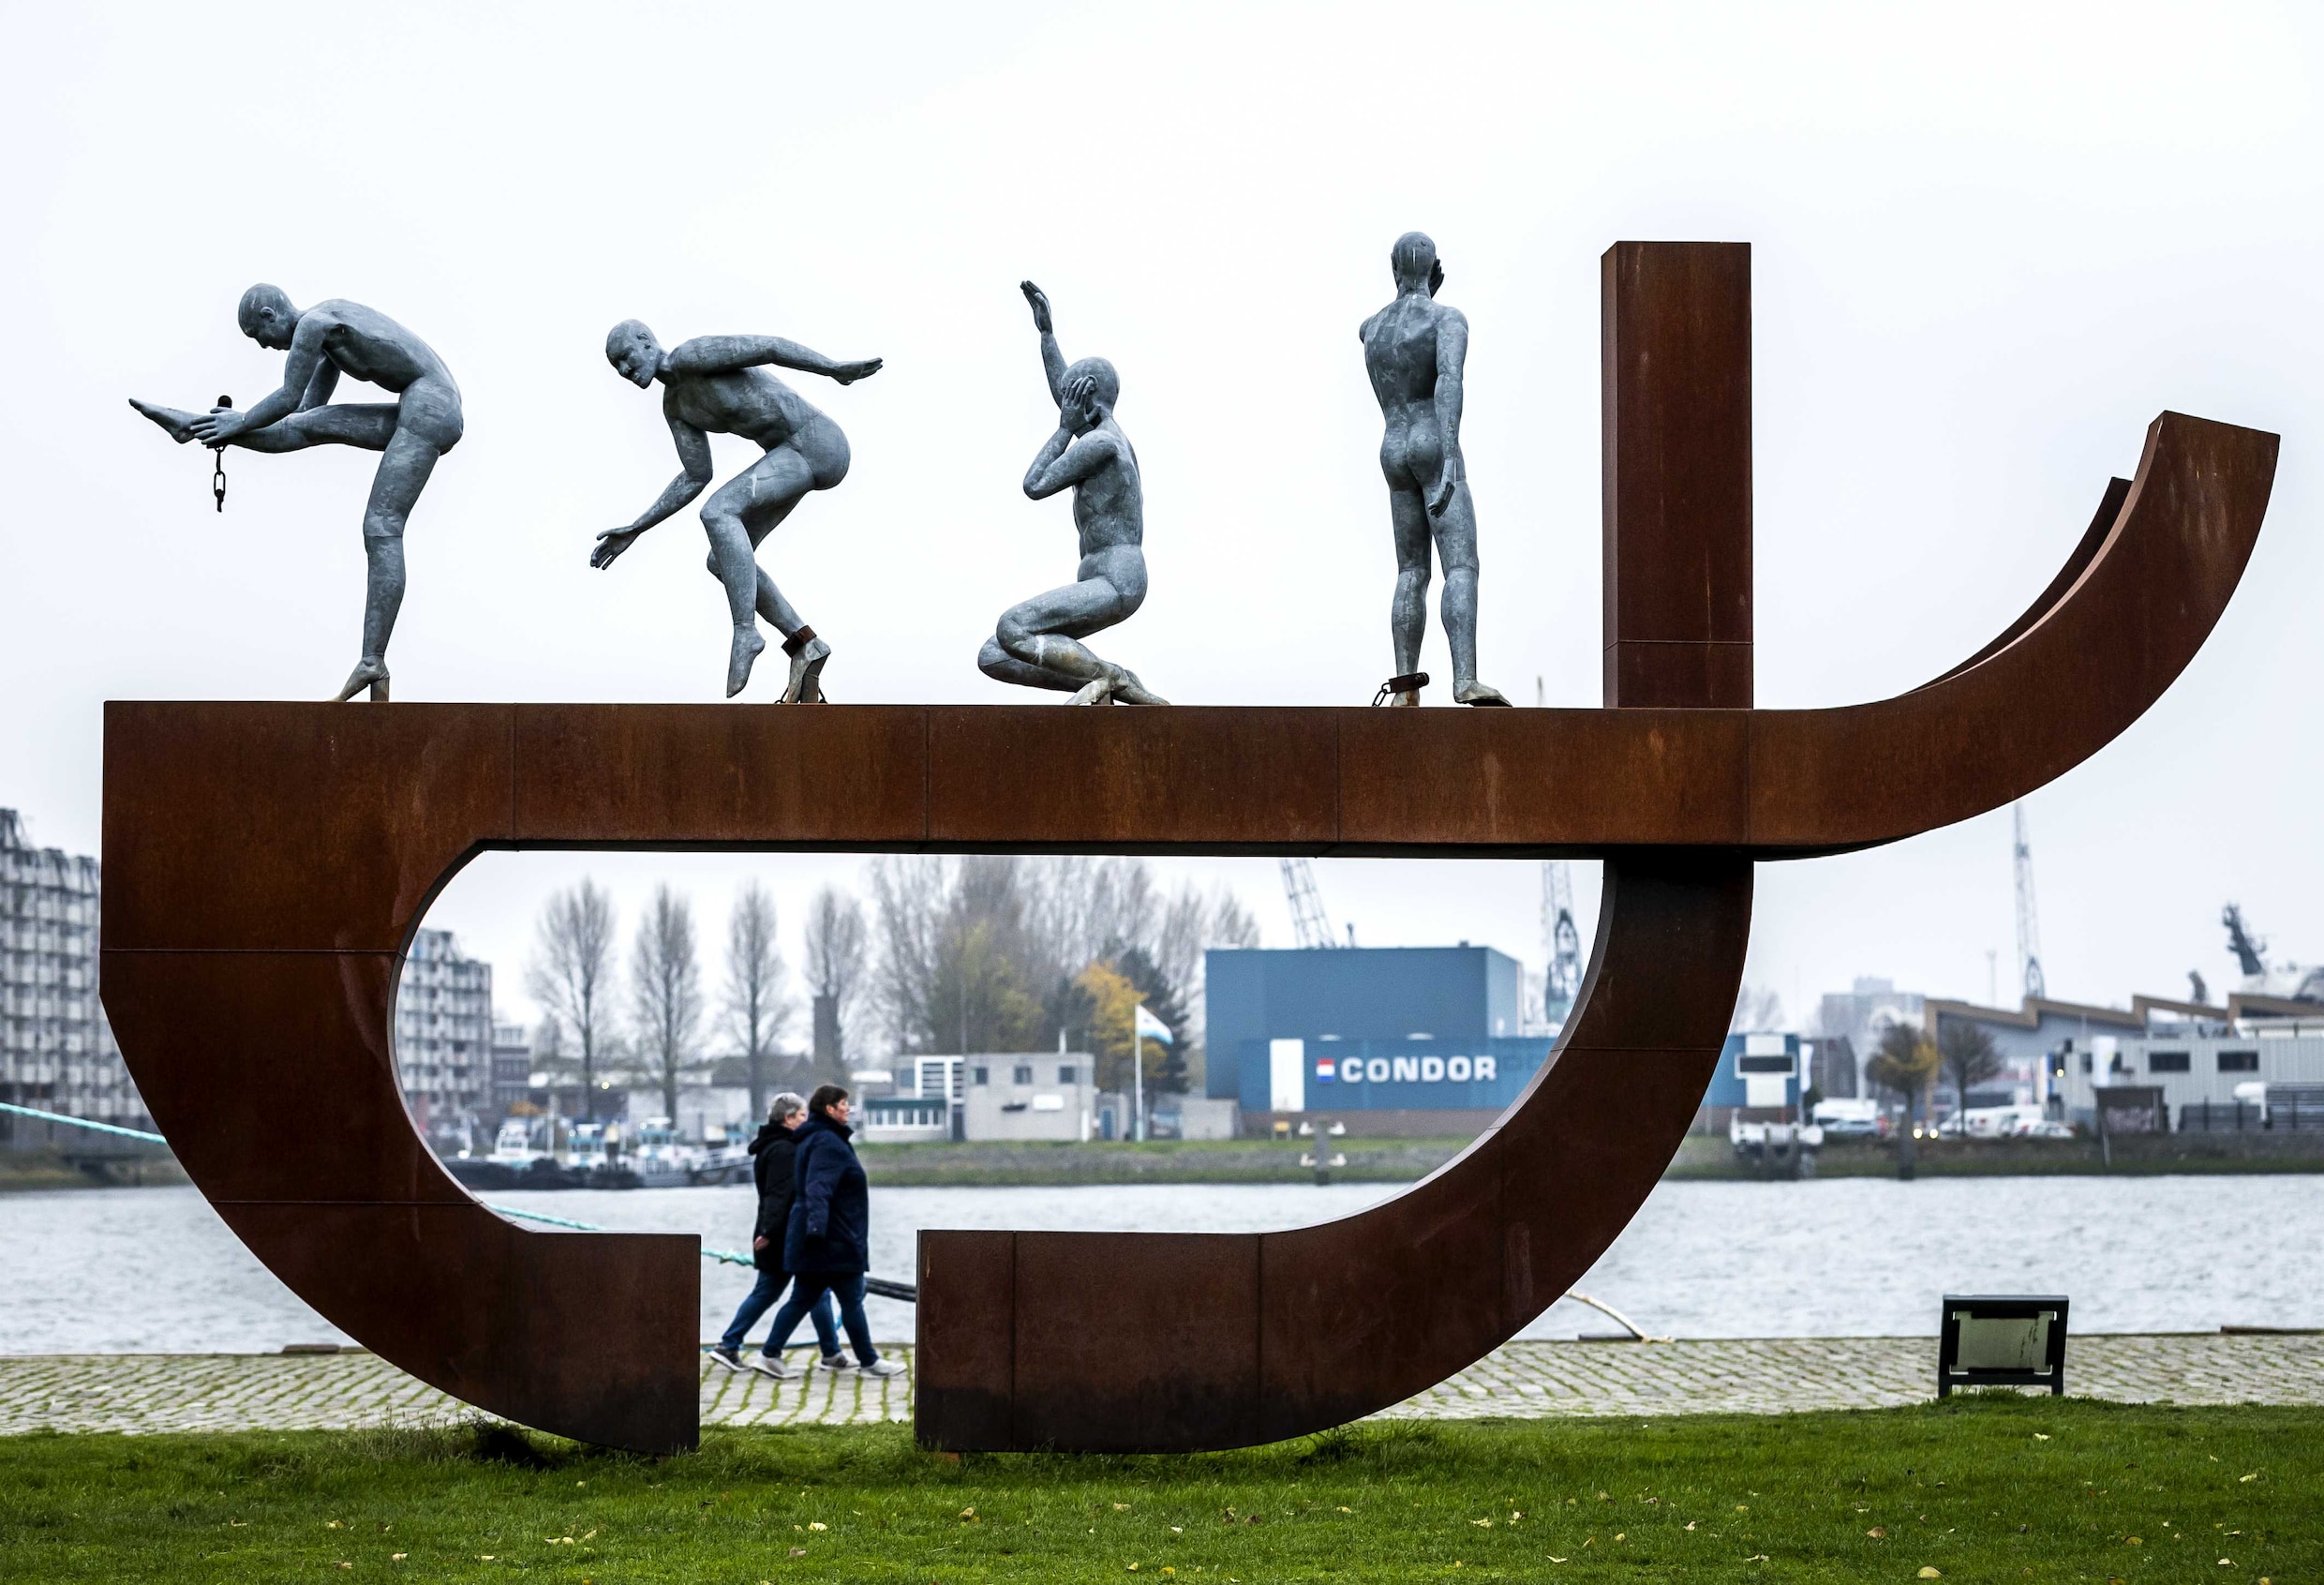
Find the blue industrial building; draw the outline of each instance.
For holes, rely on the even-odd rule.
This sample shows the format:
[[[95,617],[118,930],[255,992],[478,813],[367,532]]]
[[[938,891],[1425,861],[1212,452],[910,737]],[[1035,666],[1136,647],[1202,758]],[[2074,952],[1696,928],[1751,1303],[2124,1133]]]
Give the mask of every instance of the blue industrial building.
[[[1796,1111],[1800,1103],[1803,1072],[1800,1038],[1796,1035],[1771,1033],[1729,1034],[1703,1101],[1706,1120],[1722,1129],[1728,1116],[1737,1110],[1761,1111],[1779,1109]]]
[[[1205,957],[1207,1088],[1210,1097],[1238,1100],[1246,1118],[1296,1114],[1473,1113],[1484,1117],[1442,1119],[1448,1127],[1477,1126],[1510,1104],[1547,1056],[1552,1040],[1520,1036],[1521,979],[1517,961],[1493,949],[1464,944],[1453,948],[1252,950],[1213,950]]]

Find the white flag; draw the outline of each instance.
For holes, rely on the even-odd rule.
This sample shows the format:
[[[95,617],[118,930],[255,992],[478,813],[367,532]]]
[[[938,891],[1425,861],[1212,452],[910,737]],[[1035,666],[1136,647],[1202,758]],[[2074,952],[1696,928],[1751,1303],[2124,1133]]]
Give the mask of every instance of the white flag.
[[[1175,1043],[1169,1028],[1141,1003],[1135,1009],[1135,1032],[1140,1039],[1153,1039],[1168,1046]]]

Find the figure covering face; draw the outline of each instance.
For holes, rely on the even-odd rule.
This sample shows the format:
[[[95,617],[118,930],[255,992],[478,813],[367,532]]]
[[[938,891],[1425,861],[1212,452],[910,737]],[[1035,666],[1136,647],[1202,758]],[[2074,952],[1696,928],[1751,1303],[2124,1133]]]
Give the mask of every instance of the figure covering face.
[[[237,315],[242,331],[261,346],[289,353],[281,387],[241,413],[222,405],[201,415],[131,399],[130,405],[179,441],[286,453],[321,444],[345,444],[382,453],[362,523],[368,570],[361,659],[336,697],[343,701],[366,689],[374,701],[388,700],[390,678],[384,655],[406,588],[402,538],[407,521],[439,458],[455,445],[464,431],[460,392],[444,364],[418,336],[375,310],[345,300],[330,300],[298,310],[280,289],[261,283],[244,293]],[[330,398],[342,373],[397,394],[394,403],[332,404]]]
[[[632,525],[600,533],[591,566],[607,568],[645,531],[682,509],[708,486],[713,476],[707,434],[737,434],[760,445],[767,455],[717,491],[700,513],[710,545],[708,568],[725,587],[733,627],[725,695],[741,692],[765,644],[755,619],[761,615],[780,632],[790,665],[784,702],[821,702],[820,675],[831,650],[803,621],[755,560],[756,547],[807,494],[838,486],[849,470],[850,449],[841,427],[762,366],[770,365],[819,374],[846,385],[879,371],[883,359],[841,364],[778,336],[704,336],[665,351],[646,324],[632,319],[615,326],[606,338],[605,355],[618,371],[644,390],[659,380],[665,387],[663,407],[683,470]]]
[[[1417,673],[1425,621],[1432,538],[1446,578],[1440,607],[1453,664],[1456,703],[1506,707],[1504,695],[1477,680],[1475,634],[1478,562],[1473,508],[1459,441],[1467,322],[1459,311],[1433,300],[1444,278],[1433,240],[1417,231],[1399,237],[1391,253],[1398,296],[1361,327],[1366,367],[1386,424],[1379,459],[1389,486],[1398,575],[1391,615],[1395,673],[1401,679]],[[1394,694],[1395,705],[1418,706],[1417,688]]]
[[[1112,414],[1119,392],[1119,376],[1107,359],[1089,358],[1066,366],[1054,336],[1050,302],[1034,282],[1020,285],[1031,305],[1050,394],[1059,410],[1059,426],[1035,457],[1022,485],[1027,497],[1039,501],[1070,487],[1081,557],[1076,583],[1034,597],[1005,611],[979,655],[979,668],[997,680],[1072,693],[1071,704],[1167,704],[1126,669],[1099,658],[1078,640],[1126,620],[1142,604],[1148,586],[1142,553],[1142,492],[1136,454]]]

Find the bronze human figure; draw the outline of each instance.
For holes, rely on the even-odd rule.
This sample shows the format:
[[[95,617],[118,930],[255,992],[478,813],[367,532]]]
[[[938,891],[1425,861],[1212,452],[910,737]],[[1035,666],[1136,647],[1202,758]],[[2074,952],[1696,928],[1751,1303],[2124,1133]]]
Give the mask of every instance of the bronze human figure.
[[[1441,611],[1453,664],[1456,703],[1506,707],[1506,696],[1477,679],[1475,632],[1478,569],[1475,520],[1459,439],[1467,324],[1460,311],[1433,300],[1444,276],[1431,238],[1415,231],[1398,238],[1391,253],[1398,297],[1361,326],[1366,367],[1386,424],[1379,459],[1389,486],[1398,573],[1392,610],[1392,637],[1398,680],[1417,672],[1425,622],[1432,538],[1445,576]],[[1420,703],[1417,688],[1396,692],[1390,702],[1412,707]]]
[[[402,538],[409,516],[439,457],[456,444],[464,431],[460,391],[441,359],[416,335],[378,311],[346,300],[326,300],[302,311],[278,288],[262,283],[249,288],[239,304],[238,321],[244,333],[261,346],[288,352],[283,385],[242,412],[222,406],[201,415],[131,399],[131,405],[178,441],[269,452],[291,452],[320,444],[345,444],[383,453],[362,521],[368,576],[360,661],[337,696],[341,702],[366,689],[374,701],[388,700],[391,679],[384,656],[407,584]],[[330,398],[342,373],[397,394],[393,403],[332,404]]]
[[[1123,621],[1140,606],[1148,588],[1142,551],[1142,490],[1136,452],[1114,418],[1120,378],[1110,361],[1093,356],[1066,366],[1054,336],[1050,302],[1034,282],[1020,285],[1032,308],[1050,392],[1059,410],[1059,426],[1037,454],[1022,483],[1026,496],[1038,501],[1071,487],[1081,557],[1077,582],[1034,597],[1006,610],[979,653],[979,668],[1000,681],[1071,693],[1070,704],[1167,704],[1128,670],[1096,656],[1079,640]]]
[[[736,434],[761,445],[767,455],[717,491],[700,514],[711,546],[707,568],[725,586],[733,627],[725,691],[729,698],[742,690],[765,644],[755,619],[761,615],[782,634],[790,662],[784,702],[821,702],[820,675],[830,651],[754,561],[757,546],[808,493],[836,486],[847,474],[851,450],[839,426],[767,370],[767,364],[823,375],[846,385],[880,370],[883,359],[839,363],[779,336],[704,336],[665,351],[644,322],[627,319],[608,333],[604,352],[616,369],[644,390],[659,380],[664,384],[663,410],[683,470],[633,524],[599,534],[590,565],[606,568],[645,531],[678,512],[704,490],[713,479],[708,433]]]

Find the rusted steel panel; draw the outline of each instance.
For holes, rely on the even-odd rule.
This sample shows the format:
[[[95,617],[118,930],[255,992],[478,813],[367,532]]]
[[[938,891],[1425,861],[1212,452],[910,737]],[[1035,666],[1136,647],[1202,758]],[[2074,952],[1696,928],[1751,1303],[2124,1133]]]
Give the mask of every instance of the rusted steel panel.
[[[927,713],[921,707],[820,708],[561,704],[515,707],[515,830],[525,845],[633,844],[693,848],[760,845],[788,847],[912,848],[927,834]]]
[[[1259,1237],[1254,1234],[1022,1233],[1016,1234],[1011,1447],[1081,1451],[1167,1452],[1242,1445],[1258,1440],[1260,1368],[1259,1353]]]
[[[1335,740],[1341,711],[1290,709],[1129,708],[1063,710],[1050,705],[935,708],[930,711],[930,842],[949,850],[1155,852],[1320,852],[1335,838],[1338,821]]]
[[[1744,712],[1384,709],[1340,710],[1340,854],[1448,854],[1465,849],[1512,858],[1544,849],[1601,853],[1629,844],[1739,845],[1748,839],[1747,716]]]
[[[2042,617],[1982,661],[1922,689],[1873,704],[1813,711],[1755,711],[1750,718],[1751,846],[1775,858],[1890,841],[2001,806],[2078,765],[2127,727],[2178,677],[2223,613],[2255,546],[2272,489],[2279,440],[2272,434],[2166,412],[2151,426],[2137,477],[2109,536],[2070,587]]]
[[[470,1199],[418,1138],[403,1104],[388,1029],[396,959],[392,953],[108,950],[100,964],[103,994],[115,1037],[152,1115],[190,1177],[213,1199],[469,1204]]]
[[[1751,329],[1750,246],[1721,243],[1617,243],[1601,257],[1601,406],[1605,701],[1608,706],[1751,706]]]
[[[925,1230],[918,1234],[916,1319],[915,1423],[919,1440],[930,1446],[1003,1447],[1012,1445],[1011,1415],[1014,1388],[1014,1232]]]
[[[110,701],[106,707],[103,847],[106,885],[102,944],[109,948],[402,950],[406,935],[464,853],[478,842],[510,834],[509,705],[410,705],[377,710],[323,704]]]

